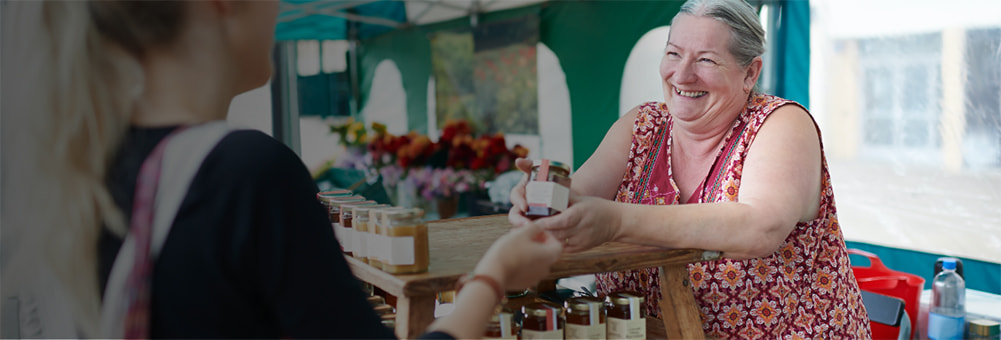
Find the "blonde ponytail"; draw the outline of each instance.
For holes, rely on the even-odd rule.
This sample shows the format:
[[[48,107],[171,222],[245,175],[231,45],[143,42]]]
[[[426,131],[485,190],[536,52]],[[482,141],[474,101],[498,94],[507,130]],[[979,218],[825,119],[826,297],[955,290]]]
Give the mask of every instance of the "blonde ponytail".
[[[86,336],[97,336],[100,312],[97,245],[102,225],[106,224],[116,233],[125,234],[125,223],[106,186],[109,165],[128,127],[133,99],[128,96],[136,86],[141,86],[141,69],[134,58],[102,37],[92,20],[87,2],[59,1],[55,2],[11,2],[3,4],[4,68],[4,144],[5,169],[4,208],[4,233],[12,229],[21,242],[14,260],[5,270],[3,282],[30,288],[39,270],[50,270],[68,296],[76,330]]]

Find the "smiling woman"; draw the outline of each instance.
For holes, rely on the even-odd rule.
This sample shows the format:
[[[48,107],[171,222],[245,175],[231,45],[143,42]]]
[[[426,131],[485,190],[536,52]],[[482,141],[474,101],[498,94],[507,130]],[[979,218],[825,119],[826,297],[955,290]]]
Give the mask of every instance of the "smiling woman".
[[[848,255],[839,226],[829,177],[817,126],[807,111],[798,103],[758,92],[754,87],[761,73],[765,36],[753,8],[741,0],[694,0],[686,2],[673,20],[659,68],[664,102],[641,103],[613,124],[596,151],[574,175],[570,207],[559,215],[534,220],[563,239],[569,251],[581,251],[610,240],[676,248],[695,248],[722,251],[725,259],[689,265],[689,274],[707,335],[715,337],[777,338],[787,336],[845,338],[868,338],[868,321],[856,281],[848,266]],[[648,315],[660,316],[659,275],[656,269],[598,274],[597,291],[605,294],[620,290],[637,290],[644,293]],[[513,207],[508,218],[515,224],[527,223],[524,185],[512,190]],[[521,160],[518,165],[527,171],[529,161]]]

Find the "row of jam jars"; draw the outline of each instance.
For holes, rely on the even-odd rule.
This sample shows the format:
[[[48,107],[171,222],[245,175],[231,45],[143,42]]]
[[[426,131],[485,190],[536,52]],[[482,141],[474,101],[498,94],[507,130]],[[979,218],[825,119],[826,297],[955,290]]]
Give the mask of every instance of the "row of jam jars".
[[[346,238],[342,229],[339,224],[339,209],[337,213],[332,212],[332,201],[352,196],[355,195],[349,190],[335,190],[331,191],[323,191],[316,194],[317,199],[321,204],[328,214],[328,218],[336,237],[341,244],[342,242],[342,250],[348,251],[343,243]]]
[[[349,227],[353,236],[351,243],[353,251],[351,256],[364,262],[371,264],[370,259],[370,255],[373,251],[372,246],[372,233],[373,225],[369,221],[368,210],[388,206],[384,204],[378,204],[374,203],[362,203],[343,206],[341,210],[341,221],[350,221]]]
[[[513,322],[513,314],[507,306],[498,307],[487,326],[485,338],[492,339],[514,339],[516,334],[521,339],[646,339],[646,322],[642,296],[634,292],[623,291],[610,294],[603,299],[592,297],[578,297],[567,299],[564,304],[565,308],[545,302],[530,303],[523,306],[521,310],[521,327]]]
[[[330,198],[328,202],[328,215],[334,229],[335,236],[340,244],[344,253],[349,256],[354,252],[354,241],[353,243],[354,234],[350,224],[346,225],[341,218],[342,207],[348,205],[357,204],[368,201],[365,197],[356,195],[345,196]]]
[[[356,238],[354,257],[391,274],[404,274],[424,272],[429,268],[429,245],[427,224],[423,220],[424,213],[423,209],[397,207],[380,204],[358,204],[342,208],[342,217],[350,217],[352,229]]]

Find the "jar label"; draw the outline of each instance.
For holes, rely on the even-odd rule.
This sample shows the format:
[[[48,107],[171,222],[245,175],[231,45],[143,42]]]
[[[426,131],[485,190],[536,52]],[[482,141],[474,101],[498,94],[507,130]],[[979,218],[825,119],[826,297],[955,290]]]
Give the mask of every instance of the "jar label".
[[[404,237],[385,237],[389,240],[388,257],[385,262],[391,265],[411,265],[415,264],[415,250],[414,237],[410,236]]]
[[[360,232],[350,228],[351,232],[353,240],[354,240],[352,249],[355,257],[364,258],[369,256],[368,245],[368,232]]]
[[[928,328],[927,330],[929,338],[938,340],[955,339],[962,339],[964,334],[965,319],[962,315],[957,317],[944,315],[932,312],[928,312]]]
[[[517,333],[512,331],[512,325],[513,321],[512,319],[513,315],[509,313],[500,313],[498,318],[500,326],[501,334],[501,338],[506,339],[517,339]]]
[[[383,236],[369,232],[366,233],[367,245],[367,252],[366,256],[371,259],[377,259],[381,260],[383,251],[380,245],[379,239]]]
[[[370,234],[369,237],[374,240],[372,247],[369,251],[370,252],[369,256],[383,262],[387,262],[388,254],[392,251],[390,243],[389,237],[381,234]]]
[[[566,323],[566,339],[606,339],[606,327],[604,324],[580,325]]]
[[[622,319],[611,317],[607,317],[607,337],[610,339],[624,339],[629,340],[642,339],[646,339],[646,322],[645,318],[641,318],[629,320]]]
[[[559,211],[563,211],[567,209],[569,200],[569,188],[552,182],[540,181],[530,181],[526,186],[526,199],[528,204],[534,206],[541,206],[551,208]]]
[[[352,235],[348,234],[347,230],[343,227],[337,222],[332,222],[331,224],[337,240],[340,244],[343,251],[348,252],[353,252],[353,243]]]
[[[536,331],[525,329],[521,329],[521,339],[556,339],[560,340],[564,339],[564,333],[562,329],[555,330],[551,331]]]

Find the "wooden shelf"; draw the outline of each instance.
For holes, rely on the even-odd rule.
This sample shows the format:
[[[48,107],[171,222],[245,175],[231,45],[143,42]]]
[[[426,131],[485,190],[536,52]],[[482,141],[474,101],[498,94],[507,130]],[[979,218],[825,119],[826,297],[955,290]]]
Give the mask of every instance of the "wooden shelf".
[[[401,338],[414,338],[421,334],[433,320],[434,300],[436,293],[454,289],[455,283],[460,276],[471,271],[492,243],[511,228],[505,214],[429,222],[430,265],[428,272],[405,275],[395,275],[384,272],[354,258],[348,258],[348,262],[355,276],[397,297],[397,311],[396,334]],[[701,323],[696,305],[688,285],[686,264],[695,262],[719,258],[718,252],[689,249],[669,249],[611,242],[584,252],[563,255],[559,261],[552,266],[550,279],[554,279],[585,274],[655,267],[662,267],[662,290],[666,299],[661,302],[663,323],[667,336],[689,338],[702,336]]]

